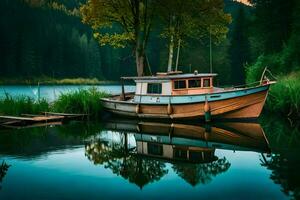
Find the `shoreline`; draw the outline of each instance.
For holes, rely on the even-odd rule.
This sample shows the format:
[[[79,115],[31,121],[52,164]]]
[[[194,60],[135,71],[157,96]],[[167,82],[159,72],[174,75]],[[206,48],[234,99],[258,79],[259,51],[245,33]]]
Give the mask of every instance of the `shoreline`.
[[[91,79],[87,78],[72,78],[52,79],[48,78],[36,79],[1,79],[0,77],[0,84],[1,86],[20,85],[25,85],[23,86],[30,85],[77,85],[103,85],[116,84],[120,84],[120,82],[119,81],[105,80],[99,80],[96,78]]]

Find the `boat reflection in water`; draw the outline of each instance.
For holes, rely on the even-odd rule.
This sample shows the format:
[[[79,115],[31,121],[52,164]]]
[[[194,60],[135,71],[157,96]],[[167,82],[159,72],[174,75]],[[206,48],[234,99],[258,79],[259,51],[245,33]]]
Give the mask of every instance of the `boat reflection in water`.
[[[213,178],[219,174],[227,171],[231,165],[225,157],[219,159],[216,155],[216,150],[220,149],[238,151],[252,151],[264,153],[270,151],[265,135],[260,125],[255,123],[238,123],[234,122],[205,125],[151,122],[143,121],[129,121],[115,120],[105,123],[106,132],[100,135],[90,137],[86,141],[85,149],[87,158],[95,164],[103,165],[107,168],[111,169],[113,173],[119,175],[140,187],[141,188],[147,184],[159,180],[171,170],[191,185],[204,184],[210,182]],[[172,167],[167,167],[168,164]]]

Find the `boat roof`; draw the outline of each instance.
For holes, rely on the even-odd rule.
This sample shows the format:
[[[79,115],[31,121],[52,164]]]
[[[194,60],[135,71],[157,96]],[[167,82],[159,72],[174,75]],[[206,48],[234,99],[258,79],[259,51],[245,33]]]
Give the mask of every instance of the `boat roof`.
[[[121,77],[121,79],[126,80],[168,80],[175,79],[192,78],[209,77],[213,77],[218,75],[215,73],[188,73],[186,74],[159,74],[155,76],[149,76],[131,77]]]

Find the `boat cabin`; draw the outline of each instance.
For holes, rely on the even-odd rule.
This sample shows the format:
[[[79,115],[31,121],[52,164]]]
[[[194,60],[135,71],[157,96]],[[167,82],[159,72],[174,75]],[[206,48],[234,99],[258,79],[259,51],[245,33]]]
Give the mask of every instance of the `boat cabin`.
[[[136,90],[135,95],[140,95],[145,96],[143,95],[172,96],[180,95],[197,94],[201,94],[208,93],[212,92],[213,88],[213,78],[218,74],[205,73],[201,73],[194,72],[196,73],[184,74],[178,74],[158,73],[157,76],[131,77],[136,83]]]
[[[137,153],[140,155],[163,159],[174,161],[181,161],[193,163],[208,163],[216,160],[217,158],[215,155],[215,148],[197,147],[187,146],[168,144],[150,141],[142,141],[138,140],[136,141],[137,147]],[[153,136],[151,137],[155,137],[157,136]]]

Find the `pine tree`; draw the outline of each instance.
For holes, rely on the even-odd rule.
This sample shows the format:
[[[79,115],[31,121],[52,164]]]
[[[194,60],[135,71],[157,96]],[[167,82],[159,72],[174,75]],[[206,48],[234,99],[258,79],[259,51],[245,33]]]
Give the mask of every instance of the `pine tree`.
[[[245,13],[244,8],[241,4],[239,10],[239,11],[233,31],[232,35],[231,44],[229,51],[231,63],[231,71],[232,81],[230,81],[234,84],[244,84],[245,82],[245,71],[244,67],[246,63],[250,61],[250,52],[249,48],[248,31],[247,27],[248,25]]]

